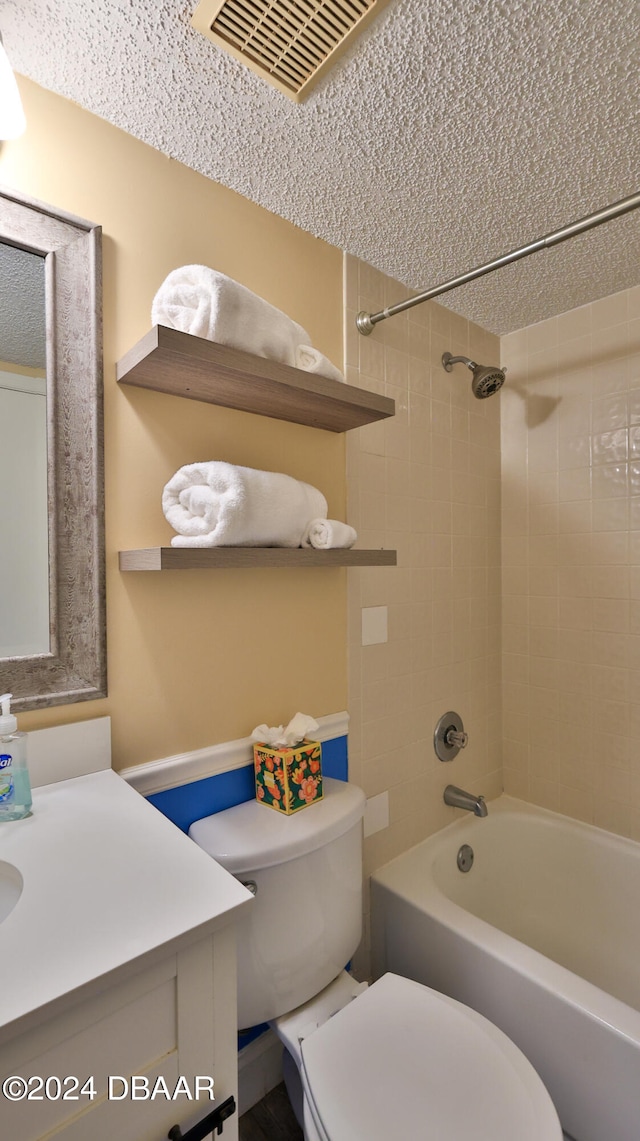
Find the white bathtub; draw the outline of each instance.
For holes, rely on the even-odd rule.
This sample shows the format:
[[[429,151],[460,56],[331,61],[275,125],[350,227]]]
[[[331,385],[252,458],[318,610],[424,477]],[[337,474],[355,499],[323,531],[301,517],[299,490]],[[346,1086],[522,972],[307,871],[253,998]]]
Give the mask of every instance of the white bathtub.
[[[504,796],[490,803],[488,818],[464,817],[382,868],[372,878],[372,951],[375,977],[389,969],[429,985],[470,1005],[502,1028],[530,1059],[549,1089],[565,1130],[577,1141],[640,1141],[640,844]],[[455,860],[463,843],[471,844],[475,857],[471,871],[462,874]]]

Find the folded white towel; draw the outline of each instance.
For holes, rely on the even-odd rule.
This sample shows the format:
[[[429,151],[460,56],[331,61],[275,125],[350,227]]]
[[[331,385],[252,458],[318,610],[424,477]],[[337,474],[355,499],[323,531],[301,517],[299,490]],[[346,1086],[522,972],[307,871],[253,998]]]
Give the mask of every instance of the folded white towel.
[[[331,361],[318,350],[308,345],[298,345],[295,352],[295,359],[296,367],[307,372],[318,374],[328,378],[344,382],[344,376]]]
[[[164,325],[269,359],[295,366],[295,350],[299,344],[309,344],[309,334],[284,313],[242,285],[225,275],[208,267],[199,265],[187,265],[171,271],[155,295],[152,305],[152,323]]]
[[[171,540],[174,547],[255,546],[300,547],[309,522],[327,511],[327,500],[317,488],[284,474],[237,466],[221,461],[188,464],[179,469],[164,487],[162,498],[162,509],[169,523],[178,534]]]
[[[344,522],[323,518],[317,518],[310,522],[303,537],[302,547],[312,547],[318,549],[349,548],[353,546],[357,538],[357,533],[354,528]]]

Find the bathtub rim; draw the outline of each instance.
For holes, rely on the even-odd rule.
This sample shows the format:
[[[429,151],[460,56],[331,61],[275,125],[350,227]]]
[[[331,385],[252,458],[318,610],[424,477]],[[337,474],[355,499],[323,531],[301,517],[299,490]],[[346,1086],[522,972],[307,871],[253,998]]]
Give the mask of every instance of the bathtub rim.
[[[468,815],[458,815],[454,821],[391,860],[371,874],[372,887],[380,887],[418,910],[423,910],[435,922],[453,931],[462,939],[511,968],[515,969],[560,1000],[578,1009],[620,1037],[640,1046],[640,1011],[519,940],[473,914],[447,897],[432,877],[422,882],[424,907],[414,892],[404,889],[397,879],[402,868],[417,852],[430,851],[434,859],[450,846],[456,849],[463,842],[472,842],[471,836],[487,824],[493,814],[525,815],[539,818],[575,833],[596,833],[602,841],[624,849],[630,847],[636,858],[640,857],[640,843],[564,815],[504,794],[488,802],[489,817],[480,820]],[[374,891],[372,891],[372,925],[374,908]]]

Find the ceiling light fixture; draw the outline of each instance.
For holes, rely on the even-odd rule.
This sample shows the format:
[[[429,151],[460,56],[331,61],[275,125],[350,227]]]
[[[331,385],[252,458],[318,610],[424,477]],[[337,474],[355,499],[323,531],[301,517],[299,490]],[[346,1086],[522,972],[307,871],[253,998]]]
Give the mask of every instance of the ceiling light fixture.
[[[21,135],[26,129],[26,121],[15,77],[2,42],[2,36],[0,32],[0,140],[14,139]]]

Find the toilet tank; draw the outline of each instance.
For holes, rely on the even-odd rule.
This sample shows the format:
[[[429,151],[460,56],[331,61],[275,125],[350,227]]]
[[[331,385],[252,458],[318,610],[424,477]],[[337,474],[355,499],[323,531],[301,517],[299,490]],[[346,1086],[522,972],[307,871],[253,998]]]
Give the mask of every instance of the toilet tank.
[[[340,973],[360,943],[362,926],[362,822],[365,805],[364,792],[352,784],[324,778],[324,799],[288,817],[252,800],[195,822],[188,831],[192,839],[238,879],[255,883],[255,900],[237,922],[238,1024],[242,1030],[284,1014],[316,995]]]

